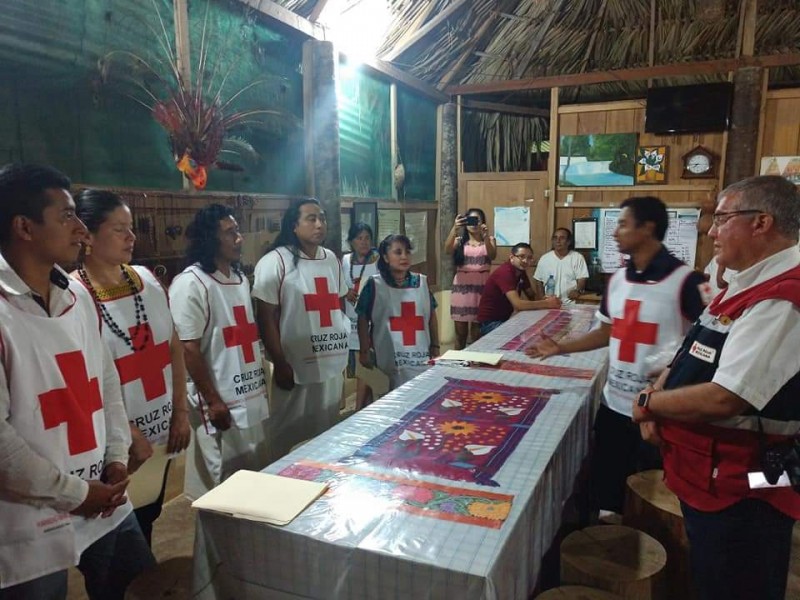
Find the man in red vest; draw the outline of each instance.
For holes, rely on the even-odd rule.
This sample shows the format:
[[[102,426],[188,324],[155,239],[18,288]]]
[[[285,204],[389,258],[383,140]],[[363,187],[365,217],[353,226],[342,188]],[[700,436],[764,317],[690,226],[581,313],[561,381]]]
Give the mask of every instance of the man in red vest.
[[[644,438],[661,446],[667,485],[681,501],[690,548],[693,581],[702,599],[747,599],[776,600],[784,598],[794,522],[800,515],[799,478],[782,474],[798,472],[800,457],[791,451],[800,426],[800,258],[797,239],[800,226],[800,191],[788,181],[776,176],[750,177],[721,191],[709,235],[713,237],[718,265],[738,272],[695,323],[669,367],[653,385],[640,393],[633,406],[633,420],[639,423]]]

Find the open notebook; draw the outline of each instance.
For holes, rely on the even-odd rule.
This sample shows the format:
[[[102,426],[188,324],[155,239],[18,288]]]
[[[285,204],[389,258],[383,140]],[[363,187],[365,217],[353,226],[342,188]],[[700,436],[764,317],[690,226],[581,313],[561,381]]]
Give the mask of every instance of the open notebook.
[[[240,470],[222,483],[193,502],[191,507],[224,513],[239,518],[269,523],[275,525],[286,525],[326,491],[327,484],[300,480],[259,472]]]

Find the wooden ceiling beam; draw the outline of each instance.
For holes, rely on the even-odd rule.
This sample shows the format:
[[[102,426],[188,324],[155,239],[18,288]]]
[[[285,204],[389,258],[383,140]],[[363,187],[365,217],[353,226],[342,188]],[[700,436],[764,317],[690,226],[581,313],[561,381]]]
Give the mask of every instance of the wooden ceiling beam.
[[[446,74],[440,81],[438,87],[443,88],[447,86],[455,77],[460,71],[474,50],[480,47],[480,44],[484,42],[487,32],[496,19],[497,13],[493,12],[489,18],[485,19],[467,46],[463,51],[453,66],[449,68]]]
[[[386,62],[391,62],[424,38],[436,28],[456,13],[458,10],[467,5],[467,0],[453,0],[448,7],[424,25],[412,35],[403,42],[397,45],[380,58]]]
[[[295,31],[313,39],[322,40],[327,40],[325,28],[321,25],[312,22],[277,4],[272,0],[238,0],[255,9],[267,17],[284,25]],[[381,60],[375,59],[364,63],[367,67],[380,74],[404,85],[439,103],[445,103],[449,101],[449,96],[427,83]]]
[[[314,23],[318,22],[320,16],[327,4],[329,0],[317,0],[316,4],[315,4],[313,9],[308,18],[308,20]]]
[[[473,110],[528,116],[536,116],[545,117],[549,119],[551,115],[549,109],[543,109],[539,108],[488,102],[478,101],[466,99],[462,99],[461,103],[462,107]]]
[[[758,66],[767,67],[791,66],[800,64],[800,52],[752,57],[746,57],[676,63],[626,69],[548,76],[534,78],[497,81],[486,83],[458,85],[446,87],[445,92],[451,95],[471,95],[522,91],[617,82],[699,75],[708,75],[733,71],[742,67]]]

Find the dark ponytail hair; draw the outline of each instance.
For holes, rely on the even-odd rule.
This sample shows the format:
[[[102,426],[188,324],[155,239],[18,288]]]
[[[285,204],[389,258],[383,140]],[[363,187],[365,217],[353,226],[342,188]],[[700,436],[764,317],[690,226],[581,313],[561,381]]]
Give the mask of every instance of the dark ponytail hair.
[[[110,191],[93,189],[84,189],[74,198],[76,205],[76,214],[81,221],[85,224],[90,233],[97,233],[98,229],[106,220],[110,214],[118,208],[127,206],[120,196]]]
[[[215,203],[204,207],[196,213],[191,223],[187,226],[185,235],[188,241],[187,254],[187,263],[191,265],[197,262],[205,273],[213,273],[217,270],[216,257],[220,243],[218,235],[219,221],[229,217],[235,217],[233,211],[230,207]],[[235,273],[241,275],[241,265],[237,262],[231,265]]]
[[[464,245],[468,243],[470,236],[466,226],[460,238],[460,242],[455,246],[453,254],[453,264],[457,267],[463,266],[465,262]],[[485,224],[486,220],[485,214],[483,210],[478,208],[471,208],[466,211],[465,216],[469,216],[470,213],[477,213],[480,215],[482,223]]]
[[[384,239],[380,244],[379,249],[379,258],[377,262],[377,268],[383,279],[390,285],[394,285],[394,282],[389,265],[384,257],[389,251],[393,243],[398,242],[404,244],[407,250],[412,252],[413,248],[410,240],[407,236],[400,234],[391,234]]]

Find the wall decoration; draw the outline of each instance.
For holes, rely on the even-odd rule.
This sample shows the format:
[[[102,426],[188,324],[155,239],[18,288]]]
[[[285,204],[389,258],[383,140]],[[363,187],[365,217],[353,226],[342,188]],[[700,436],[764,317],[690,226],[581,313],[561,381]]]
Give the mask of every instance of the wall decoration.
[[[800,186],[800,156],[771,156],[769,157],[762,157],[761,162],[760,175],[778,175],[785,178],[794,184]]]
[[[717,177],[717,168],[719,157],[711,151],[700,145],[694,148],[682,156],[683,166],[683,171],[681,177],[685,179],[700,178],[707,178],[712,179]]]
[[[637,151],[636,168],[636,184],[658,184],[665,183],[667,170],[667,157],[668,147],[663,146],[640,146]]]
[[[636,150],[638,137],[636,133],[621,133],[617,134],[566,135],[560,136],[559,153],[559,176],[558,185],[565,187],[607,186],[633,186],[634,182]]]

